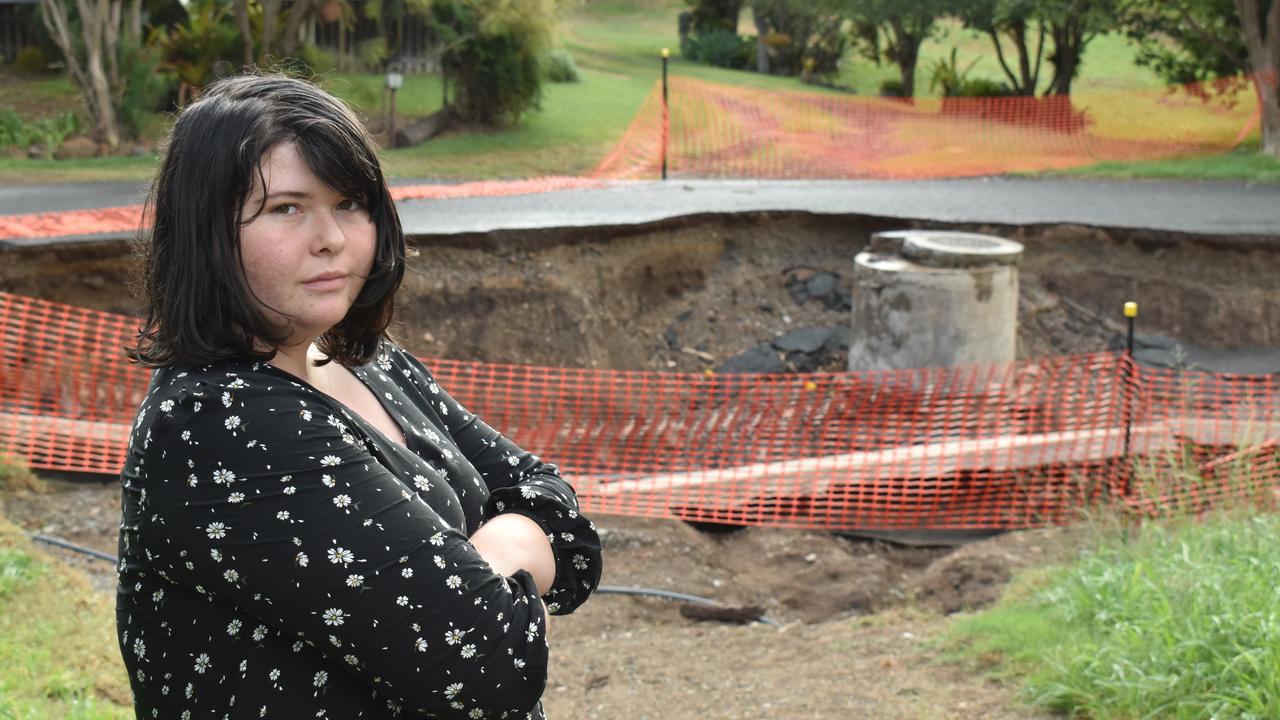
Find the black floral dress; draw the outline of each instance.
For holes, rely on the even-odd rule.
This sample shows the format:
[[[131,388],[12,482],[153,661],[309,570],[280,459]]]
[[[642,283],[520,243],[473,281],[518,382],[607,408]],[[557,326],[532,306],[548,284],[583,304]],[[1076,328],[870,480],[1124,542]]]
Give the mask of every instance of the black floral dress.
[[[577,511],[576,496],[555,467],[520,449],[452,400],[415,358],[388,343],[371,364],[353,369],[404,431],[407,449],[308,384],[266,363],[230,362],[202,368],[175,366],[156,371],[135,423],[124,472],[117,618],[118,634],[139,718],[378,718],[404,716],[475,718],[540,718],[548,655],[544,619],[532,578],[525,571],[508,578],[494,573],[466,539],[485,519],[504,512],[522,513],[538,522],[550,539],[556,560],[555,582],[541,597],[553,614],[567,614],[584,601],[600,580],[600,540],[591,522]]]

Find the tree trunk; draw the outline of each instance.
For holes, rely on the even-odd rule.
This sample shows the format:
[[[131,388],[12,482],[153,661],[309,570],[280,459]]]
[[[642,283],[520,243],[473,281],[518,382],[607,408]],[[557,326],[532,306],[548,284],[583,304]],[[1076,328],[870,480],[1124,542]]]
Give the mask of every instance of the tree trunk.
[[[1078,72],[1084,44],[1085,27],[1083,18],[1079,11],[1073,11],[1060,24],[1051,22],[1051,33],[1054,40],[1054,52],[1051,58],[1054,65],[1054,74],[1047,94],[1068,96],[1074,79]]]
[[[1257,0],[1236,0],[1236,8],[1241,21],[1241,28],[1248,54],[1248,64],[1258,97],[1262,137],[1262,153],[1280,159],[1280,0],[1273,0],[1264,19],[1261,14]]]
[[[893,46],[891,51],[894,62],[899,68],[904,97],[910,98],[914,97],[914,85],[916,68],[918,60],[921,37],[910,31],[900,19],[895,19],[889,23],[892,30],[892,40]]]
[[[272,54],[277,22],[281,10],[282,0],[263,0],[263,33],[259,58],[262,65],[269,65]]]
[[[248,9],[248,0],[234,0],[234,9],[237,26],[242,40],[242,63],[245,69],[254,65],[254,42]]]
[[[770,67],[768,49],[766,43],[766,38],[769,33],[768,25],[761,11],[757,8],[753,8],[753,18],[757,33],[756,56],[757,54],[757,71],[762,74],[770,74]]]
[[[295,53],[299,40],[299,34],[302,21],[310,10],[311,0],[296,0],[290,9],[282,42],[282,53],[286,56],[291,56]]]

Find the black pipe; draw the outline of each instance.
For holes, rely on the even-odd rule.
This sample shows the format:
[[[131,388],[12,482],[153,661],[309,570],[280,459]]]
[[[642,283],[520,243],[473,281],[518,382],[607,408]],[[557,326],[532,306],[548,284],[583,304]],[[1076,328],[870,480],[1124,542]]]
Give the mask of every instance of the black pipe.
[[[639,587],[598,586],[595,592],[602,594],[645,596],[674,600],[701,605],[719,605],[720,603],[710,599],[678,592],[658,589]],[[77,545],[61,539],[36,533],[27,533],[34,540],[112,563],[114,565],[118,563],[118,558],[106,553],[82,546]],[[756,620],[776,627],[781,626],[778,622],[761,614]]]
[[[679,601],[701,605],[714,606],[719,606],[720,603],[710,599],[678,592],[639,587],[602,586],[597,587],[595,592],[603,594],[610,594],[654,597]],[[779,622],[761,614],[756,620],[777,627],[781,627]]]

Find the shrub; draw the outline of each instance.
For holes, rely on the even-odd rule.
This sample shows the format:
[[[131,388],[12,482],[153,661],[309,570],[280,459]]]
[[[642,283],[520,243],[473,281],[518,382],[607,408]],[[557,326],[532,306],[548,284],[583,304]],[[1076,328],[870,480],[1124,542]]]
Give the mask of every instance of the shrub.
[[[981,77],[977,78],[965,78],[954,91],[953,97],[1009,97],[1017,94],[1008,84],[986,78]]]
[[[40,145],[46,158],[51,159],[54,151],[70,136],[78,132],[80,128],[77,116],[71,112],[38,120],[26,121],[12,108],[0,109],[0,148],[7,148],[12,146],[25,147],[35,144]]]
[[[40,47],[28,45],[19,49],[15,57],[14,64],[16,68],[23,73],[34,74],[45,72],[49,63],[44,53]]]
[[[879,91],[879,95],[883,97],[892,97],[897,98],[906,97],[905,84],[898,78],[890,78],[885,80],[880,84]]]
[[[580,73],[570,53],[562,48],[556,48],[551,50],[542,57],[542,65],[544,75],[548,81],[556,83],[580,82],[581,78]]]
[[[514,124],[526,112],[537,109],[540,104],[543,78],[540,57],[550,42],[555,23],[555,3],[548,0],[525,0],[519,3],[508,3],[495,0],[435,0],[424,18],[446,49],[441,58],[442,72],[451,92],[448,105],[461,121],[490,125]]]
[[[361,42],[358,47],[357,56],[364,70],[368,72],[375,72],[381,69],[390,55],[390,51],[385,37],[376,37]]]
[[[175,74],[165,70],[160,50],[152,46],[124,51],[125,60],[122,64],[127,80],[120,106],[120,122],[130,136],[136,137],[140,135],[148,115],[152,113],[169,110],[176,90],[177,78]]]
[[[716,29],[695,34],[688,41],[688,57],[695,62],[722,68],[739,69],[746,67],[753,61],[753,46],[735,32],[721,29]]]

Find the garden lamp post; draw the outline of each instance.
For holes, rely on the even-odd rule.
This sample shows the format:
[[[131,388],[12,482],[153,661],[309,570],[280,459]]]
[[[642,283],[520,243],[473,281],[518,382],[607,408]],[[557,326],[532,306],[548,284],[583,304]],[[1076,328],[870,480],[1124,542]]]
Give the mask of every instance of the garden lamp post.
[[[386,75],[386,84],[390,94],[388,122],[388,127],[389,147],[394,148],[396,144],[396,94],[398,89],[403,85],[404,75],[393,68],[388,71]]]

